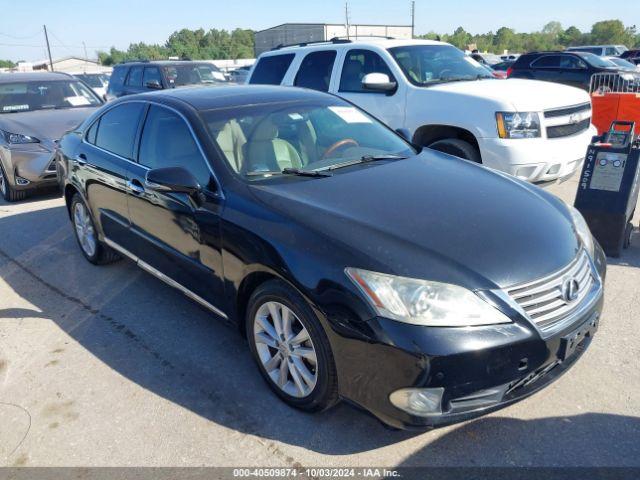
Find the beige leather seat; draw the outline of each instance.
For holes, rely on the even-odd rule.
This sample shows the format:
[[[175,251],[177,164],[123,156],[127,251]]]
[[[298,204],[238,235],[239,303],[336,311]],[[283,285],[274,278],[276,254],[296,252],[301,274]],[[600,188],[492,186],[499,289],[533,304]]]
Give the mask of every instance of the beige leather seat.
[[[302,168],[302,162],[300,156],[296,150],[288,141],[278,138],[278,128],[267,118],[260,122],[250,136],[245,146],[245,164],[242,171],[280,171],[286,168]]]
[[[238,173],[242,170],[244,162],[244,153],[243,148],[246,143],[246,139],[241,127],[235,119],[225,122],[219,122],[216,124],[210,124],[209,127],[214,134],[215,139],[218,145],[223,152],[232,168]]]

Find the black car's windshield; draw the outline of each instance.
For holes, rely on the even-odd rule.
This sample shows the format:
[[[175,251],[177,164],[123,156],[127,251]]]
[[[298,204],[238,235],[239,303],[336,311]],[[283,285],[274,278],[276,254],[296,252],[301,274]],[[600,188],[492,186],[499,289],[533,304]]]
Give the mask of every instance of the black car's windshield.
[[[636,69],[636,65],[628,61],[621,58],[615,57],[610,57],[612,58],[607,58],[608,61],[612,62],[615,66],[627,69]]]
[[[580,57],[582,58],[594,67],[599,68],[614,68],[617,66],[610,61],[592,53],[584,52],[577,52]]]
[[[75,76],[90,86],[90,87],[99,88],[106,87],[107,83],[101,74],[80,74]]]
[[[101,101],[92,91],[79,81],[71,80],[63,81],[31,81],[0,84],[0,114],[48,109],[61,109],[86,107],[100,105]]]
[[[491,74],[477,62],[460,50],[450,45],[412,45],[390,48],[389,51],[409,81],[418,86],[427,86],[435,83],[494,78]]]
[[[222,81],[224,77],[218,69],[214,65],[202,64],[183,64],[181,65],[172,65],[163,67],[167,79],[170,85],[174,87],[178,87],[188,85],[214,83],[218,81]]]
[[[203,111],[202,115],[212,137],[224,153],[226,161],[234,171],[250,181],[262,179],[275,175],[329,171],[341,166],[387,159],[391,161],[415,154],[414,149],[399,136],[359,109],[346,103],[319,104],[300,101],[235,107],[231,109]]]

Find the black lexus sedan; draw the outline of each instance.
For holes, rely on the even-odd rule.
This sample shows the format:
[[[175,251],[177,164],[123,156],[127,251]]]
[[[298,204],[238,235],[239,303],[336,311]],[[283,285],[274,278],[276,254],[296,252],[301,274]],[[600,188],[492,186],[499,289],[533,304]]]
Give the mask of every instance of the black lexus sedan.
[[[352,104],[331,95],[303,89],[262,86],[237,86],[206,89],[182,89],[128,96],[108,104],[61,140],[59,157],[65,198],[81,252],[93,264],[103,264],[124,256],[222,318],[235,323],[246,338],[261,374],[276,394],[288,404],[309,412],[326,409],[343,399],[365,408],[387,424],[399,428],[439,426],[468,419],[516,402],[546,386],[572,366],[588,346],[598,326],[603,300],[604,256],[579,213],[542,189],[467,161],[427,149],[420,150]]]

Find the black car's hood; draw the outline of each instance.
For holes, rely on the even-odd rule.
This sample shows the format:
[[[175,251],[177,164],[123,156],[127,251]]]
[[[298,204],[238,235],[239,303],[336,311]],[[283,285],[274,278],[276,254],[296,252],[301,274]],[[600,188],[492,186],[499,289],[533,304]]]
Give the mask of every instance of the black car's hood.
[[[0,114],[0,129],[13,133],[21,134],[35,137],[46,146],[52,146],[55,141],[60,139],[64,133],[74,128],[80,124],[90,115],[96,110],[97,106],[96,107],[56,109],[48,110],[38,110],[27,112],[20,112]]]
[[[414,158],[387,163],[361,165],[338,171],[333,177],[312,179],[284,178],[276,183],[255,184],[250,187],[256,196],[272,209],[318,232],[318,239],[348,250],[354,266],[400,275],[455,283],[478,289],[504,287],[544,276],[564,266],[576,256],[579,246],[568,211],[557,198],[536,187],[459,159],[426,149],[422,154]]]

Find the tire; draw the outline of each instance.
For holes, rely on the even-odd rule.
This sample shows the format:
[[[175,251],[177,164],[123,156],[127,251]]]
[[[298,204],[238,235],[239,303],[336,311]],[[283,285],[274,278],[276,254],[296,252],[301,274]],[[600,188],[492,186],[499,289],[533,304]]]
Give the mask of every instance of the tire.
[[[482,163],[479,151],[469,143],[463,140],[451,138],[453,139],[443,139],[432,143],[427,147],[444,153],[446,153],[461,158],[477,163]]]
[[[631,238],[633,234],[633,225],[630,221],[626,226],[624,235],[623,248],[623,249],[627,249],[630,247],[631,243]]]
[[[97,232],[90,211],[80,195],[77,193],[72,197],[71,208],[71,219],[73,224],[75,236],[81,251],[85,258],[91,263],[95,265],[103,265],[115,262],[121,258],[119,254],[102,242],[98,240]]]
[[[27,195],[27,191],[23,190],[17,190],[12,187],[7,177],[4,172],[2,165],[0,163],[0,193],[5,200],[9,202],[20,201],[25,199]]]
[[[329,342],[324,330],[316,315],[301,295],[281,280],[271,280],[262,284],[254,291],[249,300],[245,322],[248,342],[254,358],[262,375],[271,389],[288,405],[307,412],[316,412],[328,409],[338,402],[337,372]],[[271,329],[271,336],[263,326],[266,322],[275,326],[270,309],[274,307],[282,320],[284,309],[278,310],[278,305],[289,310],[290,325],[288,341],[279,340],[279,349],[272,340],[277,337],[276,328]],[[303,330],[308,334],[308,341],[296,343],[305,336]],[[314,367],[313,358],[309,350],[314,351],[316,362]],[[305,381],[310,375],[314,377],[314,382]],[[278,383],[284,369],[284,382]],[[306,371],[298,367],[301,362]],[[271,345],[265,344],[265,337]],[[280,360],[275,360],[278,355]]]

